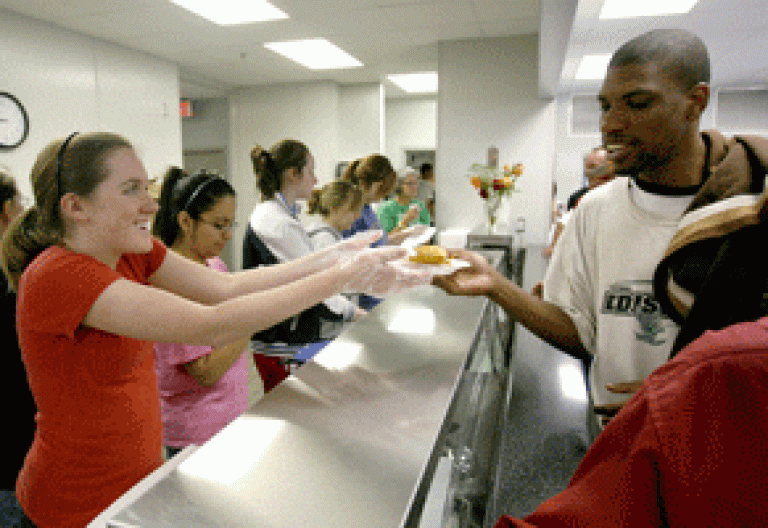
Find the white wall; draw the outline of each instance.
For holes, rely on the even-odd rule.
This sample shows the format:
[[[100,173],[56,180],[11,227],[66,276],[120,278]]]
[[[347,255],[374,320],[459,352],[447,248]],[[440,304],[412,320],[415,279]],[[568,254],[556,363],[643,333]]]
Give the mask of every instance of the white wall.
[[[260,198],[256,185],[250,160],[250,150],[256,143],[268,148],[278,141],[287,138],[297,139],[307,144],[315,159],[315,170],[319,186],[334,179],[337,161],[355,158],[370,153],[383,151],[382,139],[383,121],[383,95],[380,85],[340,86],[333,82],[313,82],[254,87],[240,90],[230,96],[230,164],[231,180],[238,194],[238,221],[240,226],[233,235],[233,255],[237,268],[241,267],[242,241],[250,212]]]
[[[426,99],[390,99],[386,101],[386,148],[385,155],[390,159],[397,170],[403,169],[406,164],[405,150],[418,149],[436,149],[437,141],[437,101],[434,97]]]
[[[338,161],[350,161],[374,153],[381,153],[384,148],[384,140],[382,133],[384,123],[383,108],[383,86],[379,83],[366,83],[353,85],[343,85],[339,87],[339,140]]]
[[[517,216],[526,218],[526,242],[545,243],[549,227],[555,110],[555,102],[538,98],[537,76],[538,68],[537,58],[538,44],[536,36],[513,37],[443,42],[439,44],[439,76],[436,190],[436,224],[439,229],[458,228],[472,229],[483,224],[483,201],[469,183],[466,172],[471,163],[485,162],[487,147],[498,146],[500,164],[523,162],[526,171],[518,181],[519,192],[512,195],[500,212],[500,221],[512,227]]]
[[[174,64],[94,38],[0,10],[0,88],[13,94],[24,104],[30,118],[30,131],[27,139],[19,148],[9,151],[0,151],[0,162],[17,180],[22,193],[31,196],[29,173],[38,153],[49,143],[74,131],[113,131],[124,136],[134,144],[151,177],[161,174],[169,164],[181,164],[181,128],[178,108],[179,94],[178,68]]]

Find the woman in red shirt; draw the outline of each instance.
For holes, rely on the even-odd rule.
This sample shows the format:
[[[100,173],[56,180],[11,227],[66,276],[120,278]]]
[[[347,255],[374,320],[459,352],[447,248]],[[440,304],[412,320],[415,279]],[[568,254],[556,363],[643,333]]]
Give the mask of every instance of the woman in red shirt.
[[[22,356],[38,410],[35,439],[16,484],[18,499],[30,522],[40,527],[83,527],[133,485],[162,464],[160,410],[152,346],[154,341],[221,346],[273,325],[344,289],[382,292],[391,287],[429,282],[427,276],[405,275],[384,263],[405,253],[399,248],[364,250],[379,234],[361,237],[337,247],[280,265],[229,274],[221,273],[174,253],[150,235],[150,223],[158,206],[148,193],[148,175],[129,142],[114,134],[92,132],[53,142],[40,153],[31,174],[36,205],[26,212],[3,239],[2,264],[12,286],[18,291],[17,325]]]

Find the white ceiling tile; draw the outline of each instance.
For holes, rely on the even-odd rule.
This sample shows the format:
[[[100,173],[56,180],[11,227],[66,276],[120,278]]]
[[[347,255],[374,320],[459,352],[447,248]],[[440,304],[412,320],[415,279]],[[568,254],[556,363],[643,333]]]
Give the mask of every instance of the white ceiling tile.
[[[393,24],[402,29],[413,29],[455,26],[467,24],[473,24],[476,31],[479,29],[478,20],[473,8],[472,2],[468,0],[441,2],[435,2],[419,4],[406,4],[381,8]]]
[[[474,0],[475,10],[477,15],[481,22],[500,22],[512,19],[531,18],[535,18],[538,26],[539,12],[539,0]]]
[[[0,8],[153,54],[179,64],[182,69],[221,83],[239,85],[324,78],[345,82],[375,81],[394,68],[413,71],[435,66],[437,41],[534,33],[538,32],[540,4],[558,2],[562,0],[271,0],[274,5],[289,14],[289,20],[239,26],[217,26],[165,0],[0,0]],[[766,78],[768,69],[768,0],[700,0],[690,14],[672,17],[601,21],[597,19],[603,0],[579,0],[566,57],[541,58],[571,65],[583,53],[613,51],[622,43],[640,33],[656,27],[679,27],[692,30],[705,40],[712,58],[714,77],[719,82],[735,82]],[[290,40],[323,36],[363,61],[367,66],[355,70],[317,73],[307,70],[263,49],[263,41]],[[582,87],[563,76],[564,86]]]
[[[480,26],[485,36],[490,37],[497,36],[514,35],[533,34],[538,33],[539,27],[539,22],[538,17],[531,17],[527,18],[513,18],[489,22],[481,22]]]

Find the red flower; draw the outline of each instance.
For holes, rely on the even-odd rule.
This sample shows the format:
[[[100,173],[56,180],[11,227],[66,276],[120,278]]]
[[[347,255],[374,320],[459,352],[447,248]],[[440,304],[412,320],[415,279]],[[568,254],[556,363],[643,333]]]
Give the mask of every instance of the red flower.
[[[479,193],[480,193],[481,198],[486,199],[488,198],[488,194],[487,189],[483,188],[484,189],[480,189]]]
[[[497,191],[503,190],[504,188],[504,184],[503,180],[498,179],[494,179],[493,181],[492,188]]]

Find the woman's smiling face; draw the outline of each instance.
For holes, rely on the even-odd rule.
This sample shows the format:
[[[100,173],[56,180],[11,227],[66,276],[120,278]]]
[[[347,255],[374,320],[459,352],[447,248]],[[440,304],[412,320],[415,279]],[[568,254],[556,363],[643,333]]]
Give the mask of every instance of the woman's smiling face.
[[[95,190],[92,196],[81,199],[86,221],[83,227],[89,232],[90,236],[99,239],[101,255],[96,256],[108,263],[126,253],[141,253],[150,251],[152,247],[151,222],[158,205],[148,192],[149,180],[145,169],[133,150],[128,148],[120,148],[108,153],[104,163],[108,176]]]

